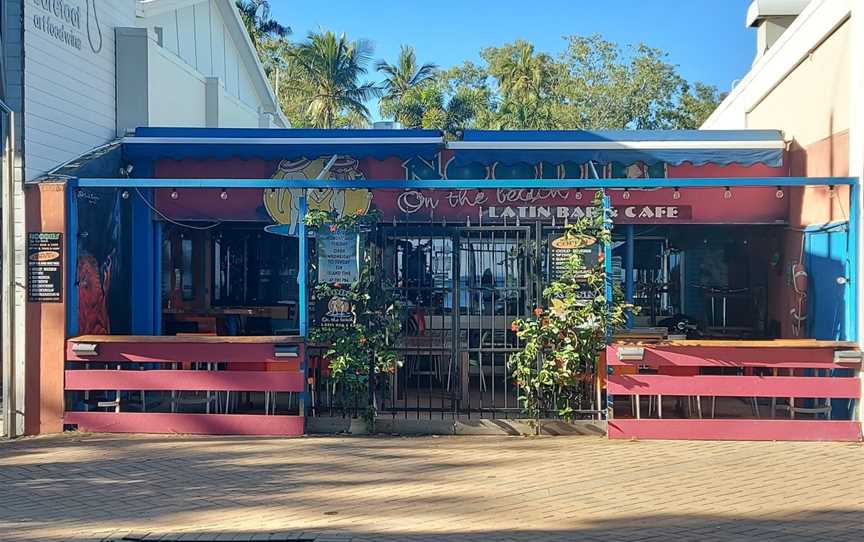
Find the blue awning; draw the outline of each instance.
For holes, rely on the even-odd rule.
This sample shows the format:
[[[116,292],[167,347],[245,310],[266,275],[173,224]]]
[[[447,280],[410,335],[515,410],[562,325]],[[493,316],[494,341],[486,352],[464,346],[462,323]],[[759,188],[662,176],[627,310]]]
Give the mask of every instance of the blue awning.
[[[222,159],[237,158],[241,159],[290,160],[305,158],[313,159],[331,155],[350,156],[356,159],[370,158],[383,159],[394,157],[405,159],[417,156],[432,159],[443,147],[443,133],[436,130],[379,130],[369,129],[331,130],[309,129],[235,129],[213,128],[137,128],[134,136],[123,139],[124,155],[128,160],[185,159]]]
[[[710,163],[722,165],[734,164],[749,165],[760,163],[773,167],[781,167],[785,143],[781,132],[774,130],[641,130],[615,131],[470,131],[465,131],[460,141],[448,142],[447,147],[453,150],[455,165],[466,166],[474,163],[487,164],[497,162],[507,165],[546,162],[557,164],[568,162],[625,163],[642,162],[646,164],[666,163],[676,166],[686,162],[698,165]]]

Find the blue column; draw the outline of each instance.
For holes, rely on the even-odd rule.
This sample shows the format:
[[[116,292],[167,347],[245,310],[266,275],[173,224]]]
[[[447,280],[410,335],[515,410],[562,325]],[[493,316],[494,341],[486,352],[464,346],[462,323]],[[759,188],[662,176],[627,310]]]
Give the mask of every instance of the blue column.
[[[307,299],[308,265],[308,240],[305,221],[307,209],[307,202],[304,189],[304,195],[299,199],[298,250],[298,273],[297,277],[298,287],[298,315],[299,333],[305,340],[308,335],[308,303]],[[304,386],[304,390],[300,396],[300,414],[306,416],[311,407],[308,403],[308,386]],[[304,344],[304,355],[301,361],[301,370],[305,381],[308,376],[308,353]]]
[[[634,269],[635,237],[635,225],[631,224],[626,224],[625,229],[626,238],[625,245],[625,254],[624,258],[625,276],[625,298],[628,303],[632,303],[634,296],[634,282],[635,284]],[[628,312],[627,327],[630,330],[633,326],[633,314]]]
[[[611,243],[604,247],[605,294],[607,302],[607,317],[610,315],[613,298],[612,275],[612,248]],[[603,197],[604,228],[612,231],[612,212],[611,199],[604,189]],[[614,399],[613,395],[607,391],[606,398],[606,413],[607,419],[611,419],[613,411]],[[611,325],[607,325],[606,334],[606,343],[612,343],[614,330]],[[611,367],[607,362],[606,368],[607,374],[611,374]],[[596,408],[600,409],[599,403]]]
[[[604,261],[605,283],[605,294],[607,307],[611,307],[613,299],[613,289],[612,248],[611,243],[604,246]],[[603,198],[604,227],[611,232],[612,228],[611,217],[612,210],[610,197],[604,191]],[[613,330],[610,325],[607,330],[607,340],[611,341]]]
[[[67,285],[66,292],[67,322],[67,336],[73,337],[79,334],[78,307],[78,286],[77,282],[78,248],[78,188],[76,179],[70,179],[67,183],[67,191],[66,195],[67,205],[67,217],[66,240],[67,249],[66,266]]]
[[[147,204],[152,200],[152,189],[129,190],[129,201],[131,201],[131,267],[132,271],[131,296],[131,333],[138,335],[151,335],[155,333],[154,299],[157,295],[158,290],[154,290],[154,275],[158,276],[158,272],[155,267],[152,212]]]
[[[161,283],[162,263],[162,222],[154,219],[153,224],[153,250],[154,260],[153,287],[154,294],[153,301],[153,331],[155,335],[162,335],[162,287]]]
[[[853,341],[858,340],[859,312],[859,296],[862,289],[859,270],[861,233],[861,209],[859,199],[861,191],[860,181],[856,181],[850,188],[850,208],[848,242],[849,246],[847,255],[848,261],[847,283],[844,290],[845,320],[845,330],[846,340]]]
[[[304,196],[300,198],[299,205],[299,216],[298,233],[299,237],[298,248],[298,275],[297,279],[299,291],[298,300],[298,314],[299,332],[302,337],[306,338],[308,334],[308,316],[307,311],[308,307],[307,296],[308,262],[307,244],[308,244],[305,220],[307,209],[307,203],[304,191]]]

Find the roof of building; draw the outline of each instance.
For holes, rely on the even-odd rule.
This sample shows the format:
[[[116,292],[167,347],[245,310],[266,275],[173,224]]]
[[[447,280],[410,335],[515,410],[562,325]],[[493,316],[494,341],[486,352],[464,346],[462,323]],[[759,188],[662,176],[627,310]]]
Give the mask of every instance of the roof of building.
[[[189,128],[139,128],[134,136],[124,139],[125,153],[129,159],[253,157],[267,159],[309,158],[332,154],[384,159],[393,156],[404,158],[415,156],[430,157],[445,149],[451,151],[457,164],[502,162],[506,164],[547,162],[554,163],[572,162],[667,163],[764,164],[775,167],[781,165],[785,144],[782,134],[775,130],[729,130],[707,131],[696,130],[566,131],[465,131],[457,141],[445,141],[443,133],[435,130],[417,130],[215,129]]]

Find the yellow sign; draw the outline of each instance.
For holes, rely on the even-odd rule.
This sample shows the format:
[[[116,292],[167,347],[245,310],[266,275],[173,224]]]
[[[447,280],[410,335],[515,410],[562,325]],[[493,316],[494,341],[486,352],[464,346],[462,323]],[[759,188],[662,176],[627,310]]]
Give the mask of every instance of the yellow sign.
[[[595,238],[587,235],[564,235],[553,240],[551,243],[554,248],[565,250],[574,250],[582,248],[586,248],[594,245],[597,241]]]

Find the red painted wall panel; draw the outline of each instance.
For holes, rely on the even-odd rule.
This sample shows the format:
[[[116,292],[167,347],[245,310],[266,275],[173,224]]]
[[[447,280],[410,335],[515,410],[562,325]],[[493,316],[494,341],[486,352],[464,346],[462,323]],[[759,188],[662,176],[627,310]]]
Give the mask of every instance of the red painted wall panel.
[[[78,426],[79,430],[92,432],[113,433],[151,433],[162,434],[167,433],[217,435],[297,436],[304,434],[304,418],[299,416],[220,414],[133,413],[83,412],[66,412],[63,423]]]

